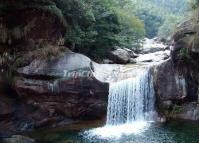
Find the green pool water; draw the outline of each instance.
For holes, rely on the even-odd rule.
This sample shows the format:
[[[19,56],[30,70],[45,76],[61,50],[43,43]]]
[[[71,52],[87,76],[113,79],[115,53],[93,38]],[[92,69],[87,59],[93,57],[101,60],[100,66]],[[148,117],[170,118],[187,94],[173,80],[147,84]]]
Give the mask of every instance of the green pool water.
[[[197,122],[174,121],[172,121],[172,122],[164,123],[152,123],[142,132],[138,134],[134,134],[134,133],[128,135],[124,134],[120,137],[116,137],[104,138],[96,135],[94,136],[89,135],[88,131],[94,129],[96,125],[88,124],[89,123],[82,124],[78,124],[73,126],[67,127],[64,129],[59,129],[48,131],[38,131],[28,136],[33,137],[40,143],[199,143],[199,123]]]

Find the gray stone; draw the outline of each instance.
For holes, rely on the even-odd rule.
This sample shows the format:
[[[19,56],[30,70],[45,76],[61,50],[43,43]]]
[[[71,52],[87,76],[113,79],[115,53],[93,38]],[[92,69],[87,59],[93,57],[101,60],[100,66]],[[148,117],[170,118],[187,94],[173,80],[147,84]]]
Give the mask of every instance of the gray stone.
[[[63,57],[57,58],[49,61],[43,60],[37,60],[33,61],[30,65],[25,67],[18,70],[20,76],[16,77],[15,84],[15,89],[19,96],[19,100],[21,99],[25,103],[31,106],[36,108],[38,112],[32,115],[33,123],[37,123],[37,127],[49,126],[60,121],[60,120],[69,118],[72,119],[98,119],[106,114],[109,84],[102,81],[100,81],[96,78],[94,73],[97,67],[94,67],[93,62],[89,58],[85,56],[80,54],[70,53],[66,53]]]
[[[198,121],[199,119],[199,103],[185,103],[187,104],[183,104],[180,108],[180,110],[176,112],[174,111],[173,117],[178,119],[193,120]]]
[[[173,104],[171,100],[166,100],[168,101],[163,101],[162,104],[162,108],[166,109],[170,109],[173,105]]]
[[[113,64],[114,62],[113,61],[108,59],[104,59],[103,62],[103,64]]]
[[[137,63],[136,59],[131,58],[130,61],[131,64],[133,64]]]
[[[113,51],[112,50],[109,54],[109,58],[113,61],[115,62],[113,63],[124,64],[128,63],[131,57],[130,53],[127,51],[123,49],[119,48],[120,49],[117,49]]]

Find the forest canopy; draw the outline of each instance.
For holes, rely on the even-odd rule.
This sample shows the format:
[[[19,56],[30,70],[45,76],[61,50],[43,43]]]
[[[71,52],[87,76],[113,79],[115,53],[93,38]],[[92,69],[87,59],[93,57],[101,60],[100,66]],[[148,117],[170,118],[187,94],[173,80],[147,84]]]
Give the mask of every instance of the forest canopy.
[[[116,46],[124,47],[132,49],[137,49],[140,45],[140,41],[145,37],[152,38],[158,36],[162,38],[167,38],[172,35],[175,27],[183,18],[183,14],[187,8],[187,0],[119,0],[18,0],[20,5],[28,6],[32,6],[41,7],[60,17],[60,21],[63,16],[66,21],[68,28],[65,37],[65,44],[73,50],[77,52],[80,52],[94,57],[99,56],[106,56],[107,52],[112,49]],[[1,10],[6,9],[6,4],[1,5]]]

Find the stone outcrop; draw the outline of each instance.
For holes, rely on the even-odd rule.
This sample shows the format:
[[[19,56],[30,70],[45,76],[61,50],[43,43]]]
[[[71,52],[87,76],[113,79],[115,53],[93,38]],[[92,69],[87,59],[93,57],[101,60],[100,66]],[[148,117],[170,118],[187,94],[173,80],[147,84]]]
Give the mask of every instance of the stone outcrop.
[[[199,59],[198,50],[198,36],[197,31],[198,27],[196,23],[193,22],[193,19],[185,22],[178,27],[176,32],[173,37],[173,43],[171,47],[171,59],[164,63],[158,66],[155,71],[155,82],[156,94],[158,98],[157,103],[158,108],[161,114],[170,118],[176,118],[192,120],[199,120],[198,115],[198,106],[199,80],[199,68],[198,63]]]
[[[70,53],[66,53],[65,55],[59,58],[49,61],[45,61],[37,60],[33,61],[30,65],[25,67],[18,70],[19,75],[16,79],[15,85],[15,89],[19,95],[19,99],[25,104],[33,108],[35,110],[27,117],[31,117],[32,120],[27,120],[32,123],[33,128],[49,126],[50,125],[64,121],[66,119],[70,119],[74,120],[85,119],[89,120],[92,119],[98,119],[104,117],[106,113],[107,102],[108,92],[108,84],[98,81],[95,77],[93,73],[95,69],[94,69],[92,65],[92,61],[87,57],[80,54]]]
[[[162,100],[166,100],[164,101],[170,100],[174,100],[185,98],[187,94],[186,83],[184,76],[177,72],[175,69],[171,60],[167,60],[167,61],[161,64],[155,68],[155,74],[154,74],[156,94],[157,93],[159,99]]]
[[[196,73],[191,69],[183,69],[186,67],[180,68],[175,66],[175,65],[172,60],[167,60],[167,61],[158,66],[154,69],[154,78],[157,101],[156,103],[160,114],[164,116],[166,116],[170,118],[177,118],[184,119],[184,118],[192,120],[193,118],[194,117],[190,116],[183,117],[183,115],[187,115],[186,112],[192,109],[187,109],[192,102],[196,102],[198,98],[198,88],[197,73]],[[181,113],[179,117],[176,113],[176,110],[179,110],[180,109]],[[178,107],[177,109],[174,107]],[[194,108],[195,106],[191,107]]]

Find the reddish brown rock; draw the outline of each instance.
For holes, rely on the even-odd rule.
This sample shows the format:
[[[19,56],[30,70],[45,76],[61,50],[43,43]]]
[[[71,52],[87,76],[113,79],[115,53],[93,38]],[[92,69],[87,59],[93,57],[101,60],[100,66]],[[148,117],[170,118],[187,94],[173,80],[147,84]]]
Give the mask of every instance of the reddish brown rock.
[[[70,53],[71,54],[66,54],[62,57],[53,60],[48,62],[44,61],[39,61],[37,60],[33,62],[28,66],[18,70],[22,76],[17,79],[15,84],[15,88],[20,97],[25,103],[37,108],[40,110],[45,110],[49,115],[47,116],[52,117],[59,115],[75,119],[94,119],[103,117],[106,113],[106,109],[108,92],[108,84],[100,82],[94,77],[92,69],[92,63],[90,59],[80,54]]]

